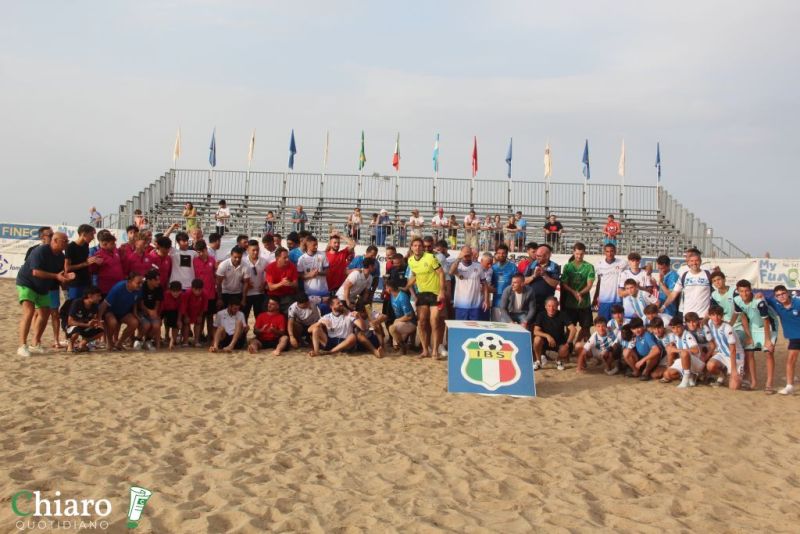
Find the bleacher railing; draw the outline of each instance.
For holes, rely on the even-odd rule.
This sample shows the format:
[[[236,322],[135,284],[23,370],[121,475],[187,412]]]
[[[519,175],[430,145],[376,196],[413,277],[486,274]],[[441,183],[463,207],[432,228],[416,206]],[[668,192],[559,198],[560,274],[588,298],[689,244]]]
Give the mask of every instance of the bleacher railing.
[[[602,241],[602,221],[611,212],[624,225],[620,241],[642,250],[658,247],[666,252],[675,253],[688,244],[696,245],[712,256],[728,257],[747,256],[745,252],[728,241],[714,235],[712,230],[662,188],[653,186],[541,181],[418,177],[277,172],[171,169],[120,208],[116,218],[120,225],[131,223],[134,209],[141,209],[154,225],[167,220],[176,223],[175,204],[190,201],[198,208],[199,222],[206,228],[214,228],[213,214],[220,199],[225,199],[232,213],[230,227],[249,234],[261,232],[267,210],[275,212],[274,228],[284,235],[291,230],[290,212],[299,204],[307,206],[310,228],[323,235],[333,228],[343,231],[347,213],[355,207],[361,207],[367,229],[370,214],[386,209],[391,216],[393,239],[399,240],[401,220],[415,207],[428,222],[436,207],[443,207],[448,215],[454,212],[460,218],[472,208],[481,216],[499,214],[505,224],[508,214],[521,210],[530,224],[524,240],[543,241],[542,222],[550,214],[557,214],[567,226],[566,236],[558,244],[560,248],[579,240],[589,245]],[[457,230],[457,243],[463,243],[467,239],[462,228]],[[360,242],[371,241],[372,231]]]

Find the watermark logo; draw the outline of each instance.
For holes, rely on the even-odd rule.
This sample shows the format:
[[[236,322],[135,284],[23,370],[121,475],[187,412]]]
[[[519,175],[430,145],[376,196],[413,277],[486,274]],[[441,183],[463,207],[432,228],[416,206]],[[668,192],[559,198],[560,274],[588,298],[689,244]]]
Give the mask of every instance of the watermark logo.
[[[2,276],[9,272],[10,268],[11,270],[11,265],[9,261],[4,257],[0,254],[0,276]]]
[[[152,491],[145,488],[134,486],[130,488],[130,503],[128,513],[128,519],[127,526],[131,529],[136,528],[143,512],[144,507],[149,499],[152,495]]]
[[[515,344],[493,333],[486,333],[471,339],[467,339],[462,346],[464,357],[461,368],[461,374],[466,381],[483,387],[489,391],[494,391],[501,387],[515,384],[521,378],[521,371],[516,359],[519,350]]]

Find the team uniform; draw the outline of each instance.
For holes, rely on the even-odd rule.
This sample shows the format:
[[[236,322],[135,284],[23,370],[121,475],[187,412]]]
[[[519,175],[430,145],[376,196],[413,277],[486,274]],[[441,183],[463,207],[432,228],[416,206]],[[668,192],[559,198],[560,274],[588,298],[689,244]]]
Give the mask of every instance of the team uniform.
[[[736,292],[733,288],[729,288],[723,295],[718,290],[714,289],[711,296],[712,300],[723,309],[723,320],[726,322],[730,322],[736,312],[734,304],[734,298],[738,296]],[[741,322],[739,318],[733,326],[736,328],[741,326]]]
[[[744,315],[748,320],[749,327],[752,344],[745,346],[745,350],[749,350],[758,351],[763,349],[766,342],[764,324],[769,321],[770,325],[770,341],[774,344],[778,337],[776,325],[776,321],[777,317],[764,300],[752,298],[749,303],[745,303],[741,297],[737,295],[733,300],[734,310],[738,313]],[[745,332],[741,320],[734,325],[734,329],[744,345],[745,339]]]
[[[712,358],[725,366],[729,375],[731,368],[731,357],[730,344],[735,345],[736,352],[735,356],[737,369],[739,375],[743,375],[744,371],[745,357],[744,350],[739,339],[730,324],[724,322],[718,327],[709,321],[708,329],[716,346],[716,351]]]
[[[601,358],[602,354],[612,350],[619,343],[619,339],[616,334],[609,331],[606,336],[601,336],[596,330],[589,338],[584,345],[584,350],[589,351],[594,358]]]
[[[319,251],[313,255],[305,253],[297,260],[297,269],[299,273],[305,274],[315,270],[322,271],[329,269],[329,263],[326,254]],[[318,303],[321,298],[328,297],[330,293],[327,281],[327,276],[324,274],[319,274],[313,278],[304,280],[304,288],[307,295]]]
[[[638,292],[639,296],[646,294],[650,296],[646,291],[642,289],[648,287],[650,282],[649,277],[644,269],[640,269],[636,274],[629,269],[626,269],[619,274],[617,289],[624,289],[625,283],[628,279],[634,279],[640,288]],[[643,312],[639,313],[633,308],[628,296],[622,298],[626,318],[630,318],[637,317],[644,318]],[[650,298],[645,305],[657,302],[656,298]]]
[[[339,315],[332,312],[322,317],[321,320],[326,326],[327,340],[324,350],[329,351],[341,343],[348,337],[354,333],[354,326],[355,318],[347,312]]]
[[[626,262],[616,257],[613,262],[609,263],[603,259],[595,265],[595,275],[599,284],[597,296],[598,306],[598,315],[607,319],[611,319],[611,307],[615,304],[621,303],[621,299],[617,292],[619,285],[619,280],[621,273],[625,270]]]
[[[622,346],[621,331],[622,326],[623,326],[629,322],[629,320],[624,318],[622,323],[618,323],[615,319],[611,318],[607,323],[606,322],[609,333],[613,334],[618,343]]]
[[[428,306],[435,305],[438,300],[438,295],[441,289],[438,270],[441,269],[441,265],[434,255],[430,253],[425,253],[418,259],[413,255],[408,258],[408,266],[407,277],[415,277],[415,284],[417,291],[417,306],[423,305]]]
[[[591,327],[592,321],[591,300],[588,292],[581,297],[580,301],[577,301],[572,293],[562,292],[564,309],[571,317],[572,321],[582,327],[587,328]],[[595,280],[595,270],[593,266],[587,262],[583,262],[578,267],[575,262],[568,262],[565,266],[561,275],[561,283],[577,291],[585,287],[588,282]]]
[[[457,268],[455,279],[454,301],[455,317],[456,320],[480,320],[481,307],[483,300],[483,289],[484,279],[482,266],[477,262],[473,262],[466,266],[460,262]]]
[[[636,296],[628,295],[623,298],[624,314],[625,318],[628,319],[638,317],[645,321],[645,326],[647,326],[647,321],[644,312],[644,308],[649,305],[657,302],[657,299],[645,291],[639,290]]]
[[[668,290],[672,291],[679,278],[678,272],[671,270],[663,277],[663,282]],[[673,302],[663,311],[668,315],[673,318],[678,312],[678,306],[677,302]],[[667,299],[669,295],[661,290],[659,285],[658,301],[661,306]]]
[[[766,300],[768,304],[780,319],[784,337],[789,341],[788,346],[788,350],[800,350],[800,298],[792,296],[789,308],[785,307],[773,297]]]
[[[700,358],[691,352],[692,348],[699,347],[696,337],[692,333],[685,329],[681,336],[677,336],[671,332],[667,337],[668,343],[674,345],[677,349],[690,351],[690,367],[689,371],[696,374],[700,374],[705,368],[705,362]],[[684,372],[680,358],[676,358],[671,367],[679,372]]]

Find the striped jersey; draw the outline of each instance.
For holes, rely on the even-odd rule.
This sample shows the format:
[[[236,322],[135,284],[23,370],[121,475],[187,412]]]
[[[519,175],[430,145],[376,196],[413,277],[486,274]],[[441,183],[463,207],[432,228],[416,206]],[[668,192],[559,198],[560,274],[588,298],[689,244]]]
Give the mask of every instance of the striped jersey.
[[[678,350],[690,350],[698,346],[698,343],[694,335],[685,328],[683,332],[679,337],[673,333],[670,333],[667,337],[669,344],[673,344]]]
[[[696,342],[700,345],[707,345],[711,340],[711,335],[709,330],[707,326],[702,326],[694,331],[690,331],[687,327],[686,332],[689,332],[695,338]]]
[[[638,317],[644,319],[645,316],[644,309],[647,305],[658,303],[657,299],[644,291],[639,290],[636,296],[628,295],[623,298],[624,313],[626,318]]]
[[[708,322],[708,329],[715,344],[717,353],[730,357],[731,355],[730,345],[735,345],[736,353],[736,360],[744,359],[744,350],[738,337],[729,323],[723,322],[720,326],[716,326],[713,322]]]
[[[612,348],[618,341],[616,334],[609,331],[606,336],[601,336],[598,332],[594,332],[586,342],[588,347],[592,347],[600,351],[606,351]]]

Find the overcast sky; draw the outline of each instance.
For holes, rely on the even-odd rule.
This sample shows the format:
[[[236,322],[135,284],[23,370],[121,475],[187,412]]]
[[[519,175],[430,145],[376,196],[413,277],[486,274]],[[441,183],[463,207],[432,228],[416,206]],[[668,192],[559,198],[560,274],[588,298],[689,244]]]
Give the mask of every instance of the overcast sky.
[[[441,133],[441,175],[469,177],[472,135],[478,136],[481,177],[504,177],[508,138],[514,136],[514,178],[542,179],[542,147],[549,138],[553,148],[553,181],[580,181],[583,140],[590,141],[593,181],[616,183],[620,140],[626,139],[629,184],[654,184],[655,142],[662,142],[663,185],[716,231],[753,254],[798,257],[797,208],[800,109],[798,103],[800,2],[766,0],[757,3],[602,1],[569,2],[501,1],[380,2],[338,1],[293,2],[145,0],[126,2],[102,0],[68,2],[4,2],[0,26],[0,152],[4,187],[3,220],[10,222],[84,222],[91,204],[108,213],[170,167],[175,132],[180,125],[183,138],[182,168],[206,168],[211,130],[217,127],[218,169],[245,169],[250,132],[257,128],[255,170],[285,169],[289,134],[295,128],[298,148],[296,171],[320,171],[325,130],[331,130],[329,172],[356,173],[360,131],[366,130],[368,172],[390,173],[395,134],[401,132],[402,174],[430,175],[433,137]]]

